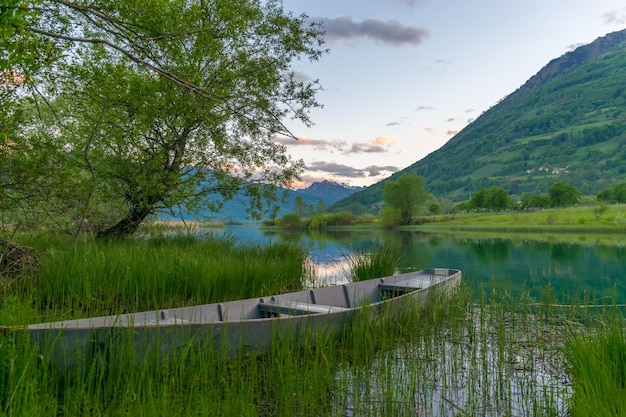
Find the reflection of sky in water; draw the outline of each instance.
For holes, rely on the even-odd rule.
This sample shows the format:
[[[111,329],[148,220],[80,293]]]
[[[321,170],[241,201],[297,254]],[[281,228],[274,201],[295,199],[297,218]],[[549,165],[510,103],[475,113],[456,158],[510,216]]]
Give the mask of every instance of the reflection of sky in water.
[[[209,229],[209,233],[215,237],[234,238],[238,244],[244,245],[251,244],[263,244],[274,241],[292,241],[301,245],[307,249],[309,262],[315,274],[315,286],[342,284],[349,281],[349,269],[348,258],[353,251],[349,242],[341,243],[324,240],[318,240],[302,233],[281,234],[264,231],[256,226],[227,226],[223,228]]]
[[[302,245],[307,249],[312,267],[320,280],[325,280],[330,283],[347,280],[347,258],[355,252],[361,253],[385,245],[398,252],[401,256],[398,268],[400,272],[436,267],[456,268],[462,270],[464,278],[471,281],[478,287],[491,285],[494,281],[501,281],[517,290],[530,290],[531,297],[543,297],[546,285],[550,284],[564,301],[586,293],[593,299],[603,296],[615,296],[618,303],[626,301],[626,282],[623,278],[626,261],[626,246],[605,246],[597,244],[555,243],[539,242],[513,237],[509,239],[479,238],[463,238],[376,229],[361,231],[332,231],[311,234],[299,232],[287,233],[260,229],[256,226],[233,226],[214,230],[214,235],[233,238],[240,244],[262,244],[272,241],[287,241]]]

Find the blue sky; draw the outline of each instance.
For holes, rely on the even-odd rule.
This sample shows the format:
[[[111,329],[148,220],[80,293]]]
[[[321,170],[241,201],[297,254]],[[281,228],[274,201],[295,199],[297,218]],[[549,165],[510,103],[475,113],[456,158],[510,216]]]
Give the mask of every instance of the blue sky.
[[[297,14],[306,13],[311,19],[324,22],[326,45],[331,51],[315,64],[300,63],[295,69],[300,76],[319,80],[324,90],[317,97],[324,107],[311,113],[314,126],[309,128],[297,123],[287,125],[298,140],[279,138],[293,157],[305,161],[307,168],[297,188],[325,179],[357,186],[371,185],[412,164],[442,146],[475,118],[519,87],[552,59],[608,33],[626,28],[626,4],[620,0],[283,0],[284,8]]]

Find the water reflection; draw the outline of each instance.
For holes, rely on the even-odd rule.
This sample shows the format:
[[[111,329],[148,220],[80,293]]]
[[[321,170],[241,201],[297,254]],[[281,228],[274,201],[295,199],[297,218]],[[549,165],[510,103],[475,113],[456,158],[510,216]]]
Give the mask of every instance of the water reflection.
[[[473,281],[477,286],[490,284],[492,280],[501,281],[505,280],[517,290],[527,289],[537,297],[549,283],[564,300],[588,294],[591,298],[609,295],[617,296],[618,302],[626,301],[626,248],[598,244],[593,241],[580,243],[552,243],[512,237],[507,239],[483,238],[459,238],[452,236],[427,235],[419,233],[383,230],[351,231],[331,231],[314,233],[267,231],[251,226],[226,228],[218,232],[231,237],[242,243],[262,243],[274,240],[284,240],[303,245],[308,251],[311,262],[320,277],[330,283],[346,280],[346,258],[352,254],[387,245],[401,253],[400,272],[433,267],[445,267],[462,269],[465,278]]]

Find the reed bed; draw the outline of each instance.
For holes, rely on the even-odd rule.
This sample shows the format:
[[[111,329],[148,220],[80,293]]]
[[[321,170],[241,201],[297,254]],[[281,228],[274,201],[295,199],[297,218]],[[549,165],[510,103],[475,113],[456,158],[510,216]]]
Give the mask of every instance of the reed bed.
[[[309,334],[303,343],[292,345],[290,337],[275,337],[269,353],[227,358],[220,352],[182,347],[176,355],[147,356],[139,362],[133,358],[132,338],[116,341],[99,360],[89,361],[71,372],[61,372],[48,365],[47,353],[34,350],[25,333],[7,330],[0,332],[0,416],[121,416],[356,416],[576,416],[597,415],[577,404],[593,401],[582,396],[584,383],[607,391],[598,397],[609,404],[606,415],[620,415],[615,399],[624,398],[624,373],[617,372],[612,365],[625,357],[623,316],[614,307],[602,312],[591,308],[554,308],[554,295],[547,290],[542,301],[498,283],[474,289],[467,279],[455,293],[430,292],[426,308],[417,305],[376,314],[374,307],[367,307],[337,339],[320,334]],[[36,293],[29,295],[4,293],[1,320],[33,310],[42,315]],[[284,258],[281,247],[247,247],[238,257]],[[181,287],[170,283],[163,294],[147,291],[148,305],[177,299],[164,293],[180,291]],[[597,371],[605,368],[613,377],[604,381],[612,389],[596,383]],[[177,241],[183,248],[180,253],[195,253],[197,242]],[[108,249],[90,248],[106,260]],[[64,284],[66,289],[87,291],[77,284]],[[66,306],[55,311],[57,315],[73,304],[60,297]],[[584,365],[586,358],[598,358],[598,364]],[[169,246],[169,242],[150,242],[151,247]],[[65,260],[81,263],[79,254]],[[126,251],[136,250],[133,243],[127,243]],[[142,275],[150,285],[161,284]],[[217,248],[230,242],[213,243]],[[153,272],[169,269],[154,267]],[[85,273],[95,273],[83,266]]]
[[[70,240],[62,238],[31,239],[28,244],[38,249],[42,257],[38,283],[18,293],[0,293],[1,301],[0,323],[4,325],[20,324],[42,321],[66,319],[177,307],[246,298],[302,289],[302,277],[306,272],[306,252],[298,246],[282,243],[272,243],[265,245],[236,245],[232,239],[217,239],[186,235],[159,237],[147,240],[101,241],[90,241],[74,247]]]

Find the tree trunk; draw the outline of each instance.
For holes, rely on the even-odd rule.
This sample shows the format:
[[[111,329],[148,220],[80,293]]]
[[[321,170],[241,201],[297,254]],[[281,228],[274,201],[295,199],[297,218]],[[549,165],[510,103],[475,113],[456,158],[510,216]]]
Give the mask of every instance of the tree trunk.
[[[133,235],[137,230],[139,226],[152,211],[152,210],[146,208],[142,210],[134,210],[129,213],[130,214],[114,225],[97,233],[97,238],[106,238],[119,239]]]

